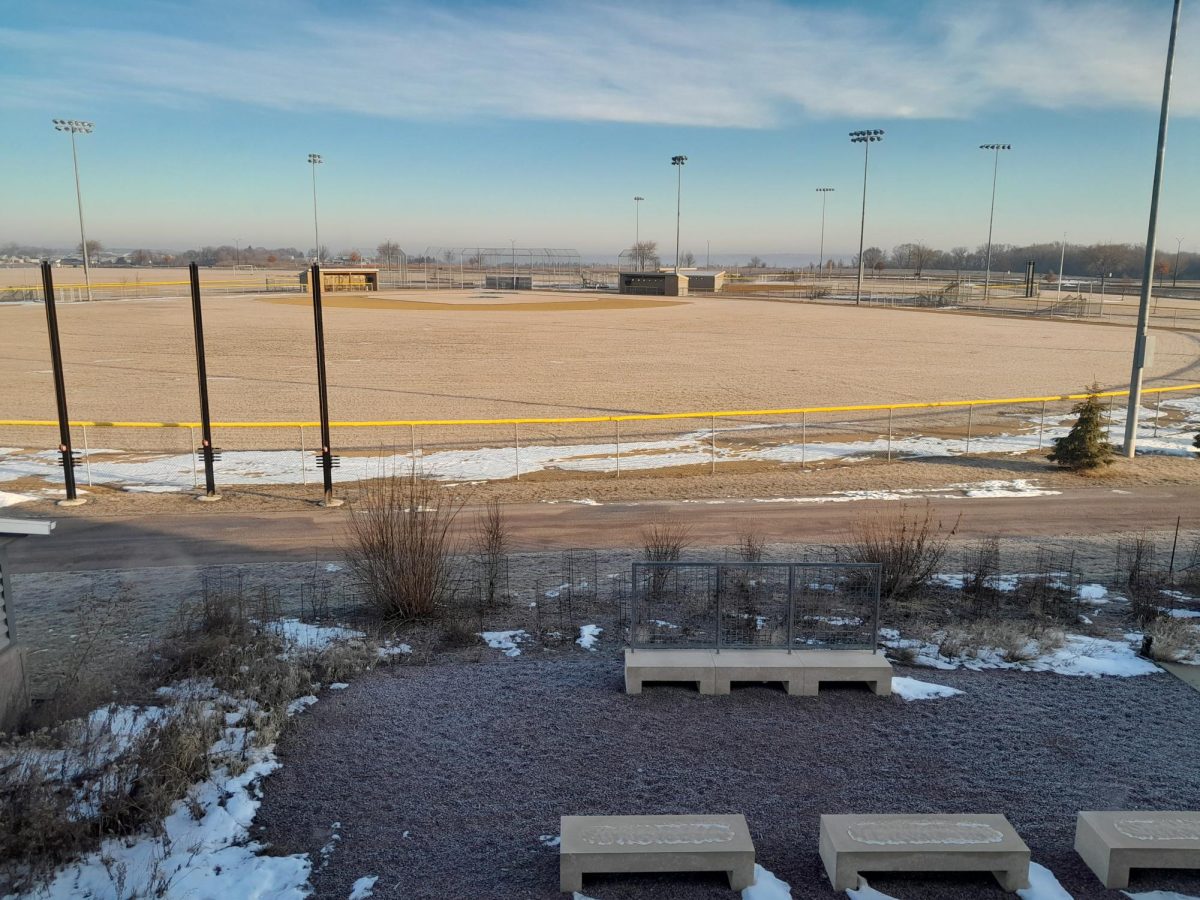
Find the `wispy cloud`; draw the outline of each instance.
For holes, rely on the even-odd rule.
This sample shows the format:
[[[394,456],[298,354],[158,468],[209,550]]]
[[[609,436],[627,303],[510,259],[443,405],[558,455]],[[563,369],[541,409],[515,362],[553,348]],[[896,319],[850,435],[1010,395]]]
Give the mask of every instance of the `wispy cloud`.
[[[997,106],[1106,109],[1154,108],[1159,99],[1167,22],[1166,4],[1073,0],[1015,0],[962,4],[943,0],[893,7],[887,15],[870,6],[816,9],[774,0],[744,3],[612,3],[441,6],[407,4],[348,19],[303,8],[266,28],[248,28],[222,39],[189,39],[145,31],[95,28],[49,33],[0,29],[9,74],[0,76],[0,103],[24,103],[60,97],[134,95],[155,103],[234,102],[278,109],[313,109],[409,119],[499,118],[770,127],[802,115],[820,117],[939,118],[968,116]],[[1194,42],[1181,42],[1177,84],[1200,84],[1200,57],[1190,49]],[[1200,90],[1177,90],[1176,111],[1190,115],[1200,114]],[[52,49],[56,67],[38,73],[31,61]],[[16,70],[13,60],[30,59],[32,72]]]

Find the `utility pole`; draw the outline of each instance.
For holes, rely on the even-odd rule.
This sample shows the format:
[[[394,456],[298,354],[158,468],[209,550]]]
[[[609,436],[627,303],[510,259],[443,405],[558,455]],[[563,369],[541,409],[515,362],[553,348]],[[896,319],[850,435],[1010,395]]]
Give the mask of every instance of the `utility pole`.
[[[836,189],[829,187],[822,187],[814,190],[821,194],[822,202],[820,240],[819,260],[818,271],[822,272],[824,260],[823,251],[825,227],[826,203],[828,193],[832,192]]]
[[[54,119],[53,123],[57,131],[69,133],[71,142],[77,200],[77,205],[81,239],[81,252],[84,270],[87,297],[89,302],[93,300],[90,276],[90,261],[84,225],[78,162],[75,137],[77,133],[91,134],[94,129],[94,124],[86,121]]]
[[[687,161],[687,157],[683,155],[677,155],[672,157],[671,164],[677,168],[677,223],[676,246],[674,272],[677,277],[679,271],[680,251],[680,231],[681,209],[681,179],[682,169]]]
[[[312,167],[313,219],[314,217],[314,237],[315,241],[314,260],[319,265],[321,261],[317,207],[316,169],[318,165],[324,163],[321,154],[311,153],[308,156],[308,161]]]
[[[998,158],[1000,150],[1012,150],[1011,144],[982,144],[979,149],[990,150],[994,151],[994,167],[987,247],[984,293],[983,302],[984,306],[988,306],[990,286],[990,273],[995,201],[998,171]]]
[[[1135,341],[1124,436],[1124,455],[1131,460],[1136,454],[1137,420],[1141,399],[1143,375],[1148,339],[1148,324],[1154,265],[1156,252],[1156,236],[1160,190],[1164,163],[1169,115],[1172,72],[1182,0],[1174,0],[1171,26],[1166,59],[1154,175],[1152,184],[1151,201],[1141,288],[1138,320]]]

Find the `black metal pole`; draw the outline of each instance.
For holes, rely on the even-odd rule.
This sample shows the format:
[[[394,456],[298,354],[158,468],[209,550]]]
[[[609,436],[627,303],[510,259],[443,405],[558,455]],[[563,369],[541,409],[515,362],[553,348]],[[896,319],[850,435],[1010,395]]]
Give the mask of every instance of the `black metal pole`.
[[[64,477],[67,502],[78,502],[74,471],[74,462],[72,454],[69,420],[53,282],[51,267],[49,261],[43,261],[41,269],[43,289],[55,389],[60,441],[58,449],[61,455]]]
[[[199,390],[201,425],[201,452],[205,473],[205,488],[207,497],[216,497],[214,466],[214,450],[212,442],[211,423],[209,404],[200,286],[197,262],[193,262],[189,265],[197,374]]]
[[[329,506],[333,498],[332,463],[325,352],[321,295],[321,277],[319,264],[315,264],[311,267],[310,278],[310,287],[312,292],[316,349],[317,375],[320,413],[321,463],[323,472],[324,490],[324,503]]]

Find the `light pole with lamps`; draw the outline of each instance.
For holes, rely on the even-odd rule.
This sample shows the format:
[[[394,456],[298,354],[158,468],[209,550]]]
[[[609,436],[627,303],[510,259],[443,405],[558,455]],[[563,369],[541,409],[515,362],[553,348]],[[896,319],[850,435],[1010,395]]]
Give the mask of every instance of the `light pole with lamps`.
[[[1175,288],[1177,285],[1180,261],[1182,237],[1178,237],[1177,240],[1177,253],[1176,253],[1172,287]]]
[[[862,143],[864,147],[864,173],[862,199],[862,212],[860,226],[860,245],[858,257],[858,267],[856,297],[856,304],[860,306],[864,271],[864,262],[863,258],[865,227],[865,216],[867,192],[867,178],[870,143],[882,141],[884,134],[884,130],[874,129],[849,132],[851,143]]]
[[[314,220],[314,234],[315,244],[314,257],[317,264],[320,264],[321,258],[317,209],[317,200],[316,177],[317,165],[324,163],[321,154],[311,153],[308,156],[308,161],[312,167],[313,214]]]
[[[681,200],[681,177],[682,169],[687,161],[687,157],[683,155],[674,155],[671,160],[671,164],[677,168],[677,227],[675,261],[674,273],[678,276],[679,268],[680,232]]]
[[[635,239],[634,252],[638,267],[638,272],[643,270],[642,250],[640,246],[640,204],[645,198],[641,196],[634,196],[635,206]]]
[[[980,145],[980,149],[994,151],[994,166],[991,205],[989,216],[989,227],[985,274],[984,296],[983,300],[985,307],[988,303],[990,286],[990,271],[995,201],[998,170],[998,155],[1001,150],[1007,151],[1012,149],[1010,144],[991,143]]]
[[[71,141],[81,240],[81,248],[84,270],[87,297],[89,302],[93,300],[90,276],[90,262],[84,225],[78,164],[75,139],[76,133],[91,134],[94,129],[94,123],[78,120],[53,119],[55,130],[69,133]]]
[[[832,192],[836,189],[829,187],[816,188],[816,192],[820,193],[822,198],[821,228],[820,233],[820,246],[818,272],[822,272],[824,260],[823,255],[823,249],[825,225],[826,202],[828,193]]]
[[[1056,291],[1058,299],[1061,299],[1062,287],[1062,283],[1064,278],[1065,258],[1066,232],[1064,232],[1061,244],[1060,261],[1060,267],[1058,275],[1057,291]]]

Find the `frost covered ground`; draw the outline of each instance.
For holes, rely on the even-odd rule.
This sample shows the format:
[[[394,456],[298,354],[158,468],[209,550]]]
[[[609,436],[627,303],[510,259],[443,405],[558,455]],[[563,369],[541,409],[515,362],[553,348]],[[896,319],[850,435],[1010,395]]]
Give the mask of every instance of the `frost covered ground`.
[[[318,852],[324,841],[312,837],[339,821],[341,837],[327,867],[314,871],[312,883],[320,896],[341,897],[368,871],[393,896],[557,898],[557,837],[559,815],[705,810],[745,813],[756,843],[761,881],[742,900],[834,897],[817,855],[817,817],[828,811],[928,812],[971,809],[1005,813],[1030,846],[1038,866],[1024,900],[1059,900],[1064,896],[1122,900],[1122,893],[1104,891],[1072,850],[1074,815],[1079,809],[1125,805],[1193,808],[1200,804],[1200,771],[1173,748],[1186,741],[1200,710],[1200,695],[1165,673],[1147,677],[1063,677],[1050,671],[898,669],[902,687],[888,700],[853,686],[825,689],[818,698],[792,698],[770,688],[744,687],[728,697],[703,697],[680,687],[653,687],[637,698],[622,693],[620,660],[603,654],[504,657],[499,650],[484,665],[408,667],[380,671],[319,702],[284,739],[279,750],[284,765],[269,781],[259,819],[277,853]],[[671,900],[730,896],[722,877],[589,877],[578,900],[616,900],[649,896]],[[906,900],[1006,896],[989,876],[873,876],[866,898]],[[1200,896],[1200,881],[1194,873],[1157,872],[1136,881],[1132,891],[1168,890]],[[914,703],[901,698],[910,688],[920,697],[946,687],[961,693]]]
[[[737,462],[811,463],[854,460],[889,453],[896,458],[951,457],[966,454],[1019,454],[1049,446],[1053,439],[1065,435],[1075,419],[1067,414],[1050,418],[1041,438],[1035,421],[1005,434],[952,437],[911,435],[844,441],[802,441],[794,437],[772,438],[772,433],[799,429],[799,422],[760,425],[725,424],[717,428],[715,447],[711,431],[698,431],[665,440],[634,440],[621,443],[619,466],[624,472],[707,464]],[[341,481],[371,478],[415,467],[432,477],[448,481],[482,481],[513,478],[518,472],[518,456],[512,447],[501,443],[491,447],[411,453],[382,451],[379,456],[342,455],[339,474]],[[86,475],[93,483],[117,486],[133,491],[160,492],[191,490],[197,483],[196,459],[190,454],[122,453],[108,448],[86,451]],[[217,467],[217,480],[224,485],[301,484],[308,459],[298,450],[225,450]],[[616,443],[547,446],[534,443],[520,447],[519,470],[523,475],[545,470],[573,472],[614,472],[618,464]],[[1200,398],[1169,397],[1161,406],[1183,418],[1159,427],[1157,435],[1145,433],[1138,440],[1141,454],[1193,455],[1192,440],[1200,425]],[[0,483],[33,476],[54,485],[62,483],[59,454],[0,447]],[[1037,488],[1021,483],[954,486],[961,496],[1028,496]],[[1123,427],[1123,412],[1115,409],[1111,429],[1116,441]],[[1147,408],[1140,419],[1146,432],[1157,414]],[[860,497],[853,490],[840,499],[901,499],[897,496]]]

